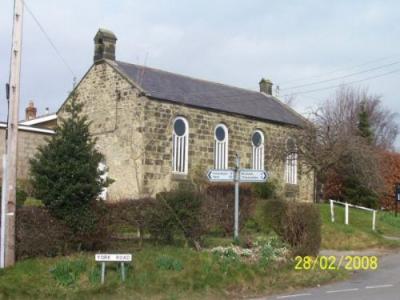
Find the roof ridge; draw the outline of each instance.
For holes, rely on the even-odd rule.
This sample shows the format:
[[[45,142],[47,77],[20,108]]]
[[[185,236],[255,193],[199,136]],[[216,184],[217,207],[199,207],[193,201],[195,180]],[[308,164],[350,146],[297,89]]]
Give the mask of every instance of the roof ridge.
[[[141,68],[149,69],[158,72],[171,74],[176,76],[185,78],[197,81],[206,82],[204,83],[209,83],[226,87],[231,88],[237,89],[245,92],[249,92],[258,94],[262,93],[255,90],[252,90],[239,87],[223,83],[207,80],[194,77],[173,72],[164,70],[157,68],[140,65],[121,61],[115,61],[117,64],[120,63],[128,65],[132,65]]]

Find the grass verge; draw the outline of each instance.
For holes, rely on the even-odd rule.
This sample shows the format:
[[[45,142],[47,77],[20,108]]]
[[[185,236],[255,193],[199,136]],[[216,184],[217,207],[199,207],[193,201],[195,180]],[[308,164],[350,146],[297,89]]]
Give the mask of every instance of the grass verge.
[[[126,283],[121,283],[119,274],[119,270],[115,264],[107,266],[106,284],[100,285],[100,267],[95,263],[93,254],[79,254],[67,257],[30,259],[17,263],[14,268],[4,270],[0,272],[0,298],[25,299],[175,299],[230,299],[245,296],[253,296],[320,284],[326,282],[345,278],[347,273],[340,271],[295,271],[293,262],[271,264],[266,268],[261,267],[258,263],[251,263],[235,259],[221,257],[206,251],[198,252],[188,248],[168,246],[146,246],[142,250],[134,252],[134,262],[128,268]]]
[[[321,247],[324,249],[349,250],[359,250],[371,248],[377,248],[381,247],[388,248],[400,247],[400,241],[386,239],[384,236],[400,237],[400,218],[395,218],[392,213],[378,211],[376,219],[376,231],[372,231],[372,213],[358,209],[350,208],[349,213],[349,225],[344,225],[344,208],[335,204],[335,223],[331,223],[330,208],[329,204],[319,204],[322,221],[322,243]]]

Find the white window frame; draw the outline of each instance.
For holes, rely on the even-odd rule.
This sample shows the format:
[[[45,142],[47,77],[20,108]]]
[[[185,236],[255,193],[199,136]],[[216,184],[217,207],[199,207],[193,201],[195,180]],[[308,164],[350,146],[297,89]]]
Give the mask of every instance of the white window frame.
[[[176,174],[188,174],[188,158],[189,136],[189,123],[185,118],[180,116],[175,118],[172,123],[172,172]],[[184,135],[178,136],[175,132],[175,122],[181,119],[184,123],[186,128]]]
[[[215,139],[214,148],[214,165],[215,169],[227,169],[228,167],[228,158],[229,136],[229,132],[227,127],[225,124],[219,123],[221,124],[216,125],[214,131],[214,141]],[[222,141],[217,140],[216,131],[218,127],[223,127],[225,134],[225,139]]]
[[[252,154],[252,168],[256,170],[264,170],[265,166],[264,165],[264,141],[265,141],[264,137],[264,133],[260,130],[256,129],[258,130],[253,131],[252,136],[251,134]],[[259,133],[261,137],[261,142],[259,146],[254,145],[253,140],[253,135],[257,133]]]
[[[286,148],[287,152],[285,164],[285,180],[287,184],[297,184],[298,182],[298,156],[297,147],[296,143],[294,139],[289,138],[286,143]],[[292,140],[294,144],[294,148],[293,150],[289,149],[288,144],[290,140]]]

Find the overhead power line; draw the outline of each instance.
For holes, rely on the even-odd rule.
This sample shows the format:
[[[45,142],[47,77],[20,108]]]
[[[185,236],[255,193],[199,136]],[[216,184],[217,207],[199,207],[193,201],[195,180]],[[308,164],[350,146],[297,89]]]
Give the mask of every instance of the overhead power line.
[[[342,79],[348,78],[357,75],[362,74],[389,67],[400,63],[400,61],[396,61],[391,63],[367,69],[341,76],[335,77],[329,79],[323,80],[318,81],[300,85],[284,88],[280,89],[282,90],[287,90],[296,89],[309,86],[317,85],[323,83],[335,81]]]
[[[365,63],[355,65],[347,67],[341,67],[328,72],[322,73],[316,75],[301,77],[303,78],[298,78],[282,82],[279,84],[284,85],[289,83],[305,81],[318,78],[322,78],[332,74],[338,73],[355,69],[372,64],[390,59],[400,57],[397,55],[395,56],[388,56],[381,58],[365,62]]]
[[[21,1],[23,2],[25,8],[31,16],[51,46],[57,55],[63,63],[74,78],[76,77],[76,76],[72,68],[68,63],[55,45],[55,44],[47,33],[43,26],[41,24],[38,19],[27,5],[25,0]]]
[[[300,95],[326,90],[354,84],[361,82],[370,80],[382,77],[396,73],[400,72],[400,69],[396,69],[382,74],[369,77],[358,80],[353,81],[345,83],[334,85],[329,86],[321,88],[310,90],[303,91],[290,93],[283,95],[281,97],[295,95]]]

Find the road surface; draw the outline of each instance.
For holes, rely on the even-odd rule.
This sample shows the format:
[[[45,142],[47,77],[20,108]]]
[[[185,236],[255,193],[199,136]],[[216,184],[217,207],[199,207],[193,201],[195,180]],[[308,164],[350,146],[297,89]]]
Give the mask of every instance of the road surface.
[[[285,299],[306,300],[357,300],[400,300],[400,252],[385,255],[379,257],[379,268],[374,271],[357,271],[349,280],[332,284],[324,285],[320,287],[307,289],[294,292],[260,298],[258,299],[279,300]]]

